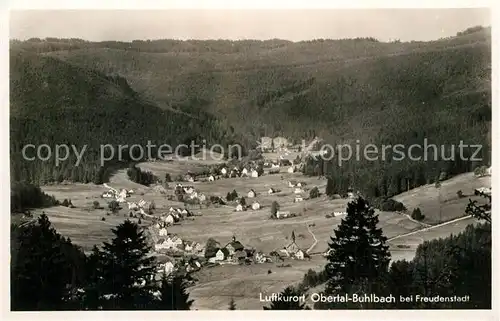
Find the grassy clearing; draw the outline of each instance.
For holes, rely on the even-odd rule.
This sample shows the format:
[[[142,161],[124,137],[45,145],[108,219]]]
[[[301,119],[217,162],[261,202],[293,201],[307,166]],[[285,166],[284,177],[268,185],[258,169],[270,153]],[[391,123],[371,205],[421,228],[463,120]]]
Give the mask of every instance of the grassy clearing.
[[[430,224],[436,224],[440,222],[445,222],[464,215],[464,211],[470,199],[482,199],[474,196],[474,189],[483,186],[491,187],[491,176],[476,178],[473,173],[466,173],[454,177],[443,182],[438,190],[433,184],[429,185],[425,185],[401,194],[394,197],[394,199],[403,203],[411,213],[414,208],[419,207],[425,216],[423,222]],[[462,198],[458,198],[457,193],[458,189],[462,191],[466,197]]]
[[[183,239],[204,242],[212,236],[224,246],[234,236],[247,247],[252,247],[267,254],[289,244],[291,233],[295,232],[297,244],[305,250],[315,241],[307,229],[307,225],[319,241],[311,253],[325,251],[334,228],[342,221],[342,216],[326,218],[326,214],[345,211],[347,200],[330,200],[323,195],[318,198],[295,203],[293,190],[287,186],[290,179],[306,182],[304,197],[308,197],[307,189],[317,186],[322,194],[325,190],[326,180],[315,177],[306,177],[299,173],[289,174],[283,168],[280,174],[263,176],[258,178],[240,178],[222,179],[211,182],[195,182],[191,184],[208,196],[215,195],[223,197],[234,188],[250,205],[255,199],[263,207],[256,211],[235,212],[236,203],[225,206],[188,206],[196,215],[193,220],[186,220],[169,228],[169,232],[180,235]],[[199,282],[190,290],[196,309],[226,309],[232,296],[239,309],[262,309],[262,303],[258,301],[260,292],[269,293],[281,291],[286,286],[300,281],[304,273],[310,268],[320,270],[326,262],[322,256],[314,255],[310,261],[288,261],[292,266],[288,268],[278,268],[276,263],[246,266],[222,266],[204,269],[198,273]],[[73,184],[48,186],[43,188],[46,193],[53,195],[58,199],[70,198],[76,208],[55,207],[44,210],[59,231],[87,250],[95,244],[100,244],[111,236],[111,228],[122,222],[129,210],[123,208],[117,216],[106,216],[104,210],[87,210],[95,199],[106,208],[107,202],[99,197],[105,187],[89,184]],[[432,197],[436,189],[432,186],[424,186],[395,197],[411,210],[417,206],[421,208],[429,223],[434,223],[439,214],[440,203],[442,218],[450,219],[462,216],[468,198],[458,199],[455,192],[460,188],[467,196],[477,187],[489,184],[489,178],[475,179],[472,174],[464,174],[442,183],[440,199]],[[425,240],[442,237],[461,231],[474,220],[467,219],[430,230],[421,232],[389,242],[393,260],[413,257],[417,246]],[[160,194],[153,189],[129,181],[125,171],[119,171],[111,180],[110,185],[115,188],[136,188],[136,193],[129,201],[137,201],[142,198],[155,202],[158,214],[172,206],[183,207],[182,203],[167,200],[167,195]],[[380,226],[388,238],[422,229],[422,225],[394,212],[379,212]],[[141,163],[142,168],[159,172],[183,173],[204,163],[190,161]],[[270,219],[270,209],[272,201],[278,201],[281,210],[297,213],[297,217],[280,220]],[[247,192],[253,188],[257,194],[256,198],[247,198]],[[280,193],[268,195],[269,187],[280,189]],[[166,193],[172,194],[175,183],[171,183]],[[101,221],[102,216],[106,217],[106,221]],[[268,274],[270,268],[274,273]]]

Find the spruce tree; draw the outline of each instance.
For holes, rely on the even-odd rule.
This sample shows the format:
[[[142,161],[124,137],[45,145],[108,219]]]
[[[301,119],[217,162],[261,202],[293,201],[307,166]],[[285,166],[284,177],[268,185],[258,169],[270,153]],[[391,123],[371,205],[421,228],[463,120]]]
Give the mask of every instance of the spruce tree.
[[[335,190],[333,178],[329,177],[327,180],[327,182],[325,194],[329,196],[331,196],[335,194]]]
[[[234,298],[231,298],[229,305],[228,311],[229,310],[236,310],[236,306],[234,300]]]
[[[39,310],[61,310],[70,309],[69,304],[72,289],[81,284],[79,268],[84,266],[83,252],[71,244],[71,241],[61,237],[52,226],[47,216],[43,213],[36,223],[21,227],[14,227],[11,232],[12,238],[12,250],[11,273],[11,309],[20,311]]]
[[[304,300],[283,300],[283,298],[302,297],[303,293],[295,289],[291,286],[289,286],[280,293],[281,299],[278,298],[272,301],[268,307],[263,307],[264,310],[309,310],[310,308],[306,306]]]
[[[179,276],[174,276],[170,281],[165,274],[163,274],[161,283],[160,292],[160,300],[157,305],[157,309],[164,310],[190,310],[193,300],[189,300],[189,295],[186,290],[185,282],[183,278]]]
[[[155,270],[155,258],[149,255],[150,247],[143,232],[138,225],[128,220],[111,230],[115,235],[111,243],[104,243],[103,250],[103,291],[112,298],[106,306],[112,309],[145,309],[152,300],[152,291],[155,289],[152,283]]]
[[[334,236],[329,244],[330,252],[325,270],[329,279],[325,290],[325,294],[342,294],[355,292],[366,293],[372,293],[376,291],[373,287],[385,276],[390,260],[390,253],[381,229],[377,227],[379,221],[373,210],[363,198],[359,197],[347,205],[347,214],[338,227],[334,232]]]

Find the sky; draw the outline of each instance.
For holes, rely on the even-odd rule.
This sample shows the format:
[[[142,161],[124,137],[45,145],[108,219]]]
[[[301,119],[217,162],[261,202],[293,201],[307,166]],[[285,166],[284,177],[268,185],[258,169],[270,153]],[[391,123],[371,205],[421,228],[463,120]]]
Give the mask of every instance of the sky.
[[[23,40],[33,37],[79,38],[92,41],[100,41],[109,40],[124,41],[152,39],[255,39],[262,40],[276,38],[297,41],[316,39],[332,39],[362,37],[373,37],[383,41],[399,40],[404,41],[427,41],[455,35],[459,31],[475,25],[490,26],[491,22],[489,9],[463,8],[465,9],[371,9],[273,10],[157,10],[152,11],[124,10],[52,10],[10,11],[10,38]]]

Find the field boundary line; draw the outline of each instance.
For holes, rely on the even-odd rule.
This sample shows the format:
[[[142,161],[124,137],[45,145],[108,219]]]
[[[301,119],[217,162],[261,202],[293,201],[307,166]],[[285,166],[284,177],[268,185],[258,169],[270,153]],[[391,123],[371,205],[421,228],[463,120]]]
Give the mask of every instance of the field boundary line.
[[[463,220],[472,218],[473,217],[468,215],[466,216],[465,216],[455,219],[442,223],[425,228],[415,231],[403,234],[398,235],[387,240],[387,242],[389,242],[402,237],[413,235],[420,232],[424,232],[429,230],[447,225],[453,223]]]

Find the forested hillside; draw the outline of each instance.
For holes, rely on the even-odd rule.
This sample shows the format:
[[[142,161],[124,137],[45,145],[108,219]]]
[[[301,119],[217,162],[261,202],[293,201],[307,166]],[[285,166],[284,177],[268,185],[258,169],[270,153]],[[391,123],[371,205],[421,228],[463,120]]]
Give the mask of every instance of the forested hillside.
[[[200,112],[197,118],[159,108],[152,103],[142,100],[128,84],[126,79],[75,66],[54,58],[41,56],[29,53],[12,51],[10,57],[11,71],[10,86],[11,90],[10,101],[11,168],[13,181],[27,181],[38,183],[67,180],[102,183],[107,174],[105,168],[101,168],[98,154],[100,145],[110,144],[114,146],[139,144],[145,147],[149,139],[153,144],[169,144],[173,146],[193,140],[200,142],[202,138],[215,143],[227,138],[219,128],[218,121],[211,115]],[[76,158],[73,152],[68,160],[56,167],[53,160],[56,144],[75,145],[79,152],[87,146],[81,166],[74,166]],[[52,159],[45,161],[27,161],[22,159],[21,150],[27,144],[39,145],[46,144],[52,148]],[[120,166],[116,158],[105,166]],[[29,149],[27,153],[30,158],[36,154],[34,149]],[[128,160],[128,149],[123,152],[125,164]]]
[[[121,142],[132,144],[153,137],[163,140],[180,142],[193,137],[242,143],[248,147],[262,135],[282,135],[298,140],[317,134],[331,144],[354,143],[357,139],[363,144],[421,144],[424,138],[435,144],[482,144],[484,163],[488,162],[490,145],[488,136],[491,118],[491,50],[490,29],[472,28],[453,37],[430,42],[384,43],[371,38],[293,42],[280,40],[258,41],[181,41],[167,40],[93,43],[75,39],[33,39],[23,42],[11,41],[12,138],[15,152],[24,143],[33,141],[40,142],[102,140],[106,143]],[[385,181],[400,181],[411,176],[411,183],[433,181],[443,170],[451,174],[472,169],[477,164],[469,162],[358,162],[345,163],[341,169],[331,164],[321,164],[323,173],[345,177],[345,185],[384,185],[382,189],[387,190]],[[25,165],[14,173],[30,172],[35,164]],[[51,175],[36,170],[38,179]],[[28,174],[16,174],[15,178],[23,178]],[[61,120],[67,128],[61,131]]]

